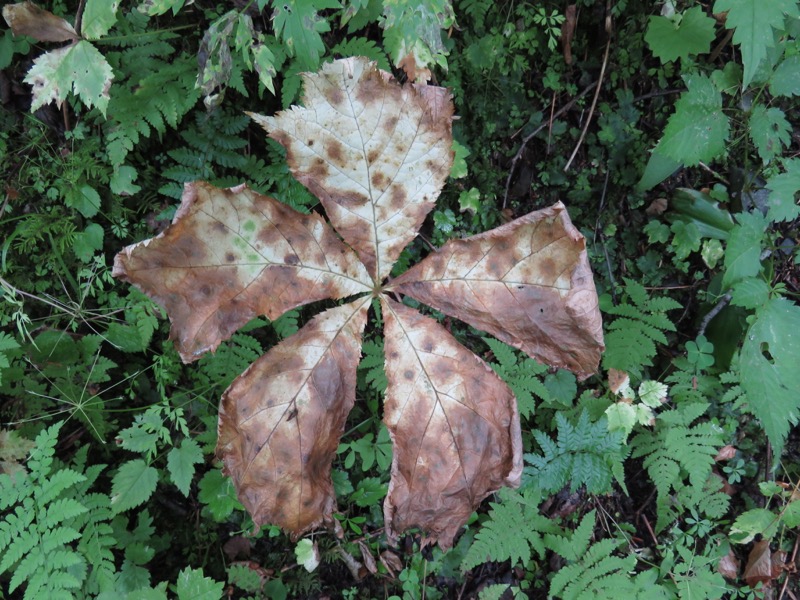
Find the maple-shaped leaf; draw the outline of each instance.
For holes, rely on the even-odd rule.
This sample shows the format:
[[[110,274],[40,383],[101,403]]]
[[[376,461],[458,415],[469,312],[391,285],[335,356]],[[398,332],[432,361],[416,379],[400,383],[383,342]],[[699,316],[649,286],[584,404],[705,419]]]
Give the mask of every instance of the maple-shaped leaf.
[[[186,362],[215,347],[257,314],[273,318],[298,305],[326,298],[348,302],[323,312],[252,364],[225,392],[221,401],[217,453],[235,484],[240,499],[257,524],[276,523],[295,537],[320,525],[334,525],[335,498],[330,471],[349,412],[356,401],[356,377],[362,338],[372,298],[380,298],[384,319],[387,386],[384,418],[394,449],[389,489],[384,506],[388,537],[415,526],[426,533],[425,542],[448,548],[463,524],[488,493],[519,482],[521,438],[516,401],[509,387],[478,357],[462,346],[440,324],[390,297],[411,296],[485,330],[540,359],[587,376],[597,368],[603,345],[597,301],[583,240],[560,204],[531,214],[491,232],[447,244],[399,279],[385,281],[402,250],[415,236],[439,194],[452,164],[452,105],[447,91],[432,86],[400,85],[362,57],[332,62],[315,74],[306,74],[304,104],[271,117],[251,116],[287,149],[287,161],[295,177],[320,198],[331,225],[316,214],[305,215],[242,186],[223,190],[202,182],[188,184],[173,224],[158,237],[129,246],[116,257],[114,275],[126,278],[165,307],[172,321],[171,335]]]

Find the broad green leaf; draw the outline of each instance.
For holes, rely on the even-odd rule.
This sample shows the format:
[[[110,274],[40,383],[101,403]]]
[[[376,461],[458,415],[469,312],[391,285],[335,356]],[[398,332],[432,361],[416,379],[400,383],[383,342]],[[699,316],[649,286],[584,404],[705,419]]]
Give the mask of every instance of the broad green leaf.
[[[202,569],[192,569],[188,567],[179,573],[177,581],[177,587],[176,591],[178,600],[220,600],[223,596],[224,583],[215,581],[209,577],[204,576]]]
[[[142,6],[141,10],[150,16],[156,16],[161,15],[171,10],[174,16],[178,13],[185,3],[185,0],[145,0]]]
[[[679,221],[672,222],[670,229],[674,235],[672,242],[672,246],[676,256],[680,259],[685,259],[692,253],[700,250],[701,239],[700,230],[694,222],[690,221]]]
[[[747,332],[740,356],[741,384],[746,393],[748,405],[753,413],[761,422],[768,437],[774,448],[774,456],[780,456],[790,427],[797,424],[800,406],[800,369],[797,364],[800,353],[800,307],[785,298],[777,298],[770,301],[756,312],[756,319]]]
[[[109,183],[111,191],[116,195],[129,196],[141,191],[141,187],[135,184],[138,173],[133,166],[123,165],[116,168],[111,178]]]
[[[253,58],[254,67],[261,83],[274,95],[275,93],[273,79],[276,75],[275,63],[276,57],[270,48],[265,43],[258,43],[251,46],[251,51]]]
[[[749,132],[761,159],[765,165],[776,156],[782,154],[783,148],[791,142],[791,126],[782,110],[776,107],[768,108],[759,103],[752,110],[749,121]]]
[[[727,12],[725,27],[729,29],[735,29],[733,41],[740,46],[744,68],[743,88],[747,88],[753,78],[760,63],[766,56],[767,48],[774,46],[774,28],[780,31],[784,30],[784,20],[787,16],[797,18],[800,14],[796,0],[716,0],[713,9],[714,13]]]
[[[636,189],[641,192],[646,191],[654,187],[669,177],[684,165],[683,163],[675,160],[663,154],[656,148],[652,152],[641,178],[636,185]]]
[[[203,463],[203,455],[202,450],[198,444],[193,440],[189,438],[184,438],[180,447],[173,447],[168,454],[167,459],[167,467],[172,480],[184,496],[188,496],[190,485],[195,473],[195,464]]]
[[[732,542],[742,544],[751,543],[758,535],[768,539],[773,537],[777,531],[780,520],[778,516],[769,510],[761,508],[756,508],[745,512],[739,515],[731,527],[729,537]]]
[[[674,195],[670,203],[671,212],[670,217],[694,224],[698,229],[701,237],[719,240],[726,240],[729,232],[735,224],[729,211],[720,207],[718,202],[705,192],[691,189],[680,188]]]
[[[657,408],[665,401],[669,390],[668,386],[657,381],[648,380],[642,382],[638,389],[638,393],[641,400],[645,405],[651,408]]]
[[[800,55],[793,55],[785,58],[776,68],[770,79],[770,93],[776,96],[784,96],[788,97],[800,95]]]
[[[158,480],[158,471],[141,459],[134,459],[123,464],[112,479],[111,508],[116,514],[125,511],[140,505],[147,501],[155,490]]]
[[[119,0],[87,0],[82,14],[81,23],[81,35],[86,39],[94,40],[100,38],[106,34],[116,22],[117,18],[117,10],[119,6]]]
[[[575,376],[571,373],[563,369],[559,369],[556,373],[547,375],[544,380],[544,385],[547,389],[552,400],[556,401],[566,406],[571,406],[577,392],[577,385]]]
[[[289,56],[296,57],[303,70],[316,70],[319,66],[320,56],[325,53],[325,47],[320,34],[330,31],[330,22],[318,14],[318,10],[340,8],[340,3],[336,0],[298,0],[291,2],[287,2],[280,0],[273,0],[273,23],[276,34],[284,43]]]
[[[723,288],[727,289],[734,283],[742,279],[752,277],[758,274],[761,269],[761,252],[766,229],[766,219],[759,213],[740,213],[737,217],[739,224],[731,230],[728,238],[724,261],[725,271],[723,279]]]
[[[48,52],[35,59],[33,65],[23,81],[33,86],[33,100],[31,106],[31,112],[54,100],[60,108],[70,91],[74,92],[88,108],[97,107],[105,117],[109,99],[109,89],[114,76],[110,66],[102,54],[88,41],[82,40],[74,44]]]
[[[473,187],[468,190],[462,191],[459,196],[459,204],[460,212],[468,211],[473,215],[477,213],[480,208],[480,201],[481,195],[478,189]]]
[[[77,258],[83,262],[90,262],[95,252],[103,248],[104,230],[98,223],[90,223],[83,232],[76,233],[73,243],[73,250]]]
[[[295,555],[298,563],[303,565],[304,567],[309,573],[314,571],[320,563],[320,557],[319,550],[314,542],[306,537],[297,542],[295,549]]]
[[[785,172],[770,177],[766,185],[770,192],[768,199],[769,209],[766,217],[770,222],[791,221],[800,216],[800,205],[795,197],[800,188],[800,159],[794,158],[783,161]]]
[[[624,431],[626,436],[630,434],[637,421],[636,411],[632,404],[620,401],[613,404],[606,409],[605,413],[608,422],[607,426],[609,431],[621,430]]]
[[[231,479],[224,476],[219,469],[212,469],[205,474],[198,484],[199,489],[198,500],[207,506],[213,519],[218,522],[224,522],[234,510],[241,510],[242,506],[238,499]]]
[[[795,499],[788,504],[783,511],[782,516],[782,520],[786,527],[793,528],[800,526],[800,501]]]
[[[101,199],[97,191],[89,185],[84,184],[79,187],[70,188],[65,195],[65,203],[68,207],[73,208],[80,212],[85,218],[91,218],[95,216],[100,209]]]
[[[653,154],[660,153],[678,162],[691,166],[696,165],[700,162],[709,162],[723,154],[730,127],[729,120],[722,110],[722,96],[709,78],[704,75],[696,74],[684,76],[689,91],[683,93],[675,105],[675,113],[670,117],[662,138]]]
[[[747,309],[754,309],[764,305],[769,299],[770,288],[763,279],[755,277],[750,277],[737,282],[732,287],[732,295],[731,304],[735,306],[740,306]]]
[[[465,177],[468,173],[468,168],[466,158],[471,154],[468,148],[459,143],[458,141],[454,140],[452,146],[454,154],[453,164],[450,173],[450,177],[456,179]]]
[[[680,58],[686,58],[693,54],[699,54],[708,52],[711,44],[715,37],[715,21],[706,15],[702,6],[696,6],[685,11],[679,20],[662,16],[651,16],[645,39],[654,55],[664,63],[674,61]]]

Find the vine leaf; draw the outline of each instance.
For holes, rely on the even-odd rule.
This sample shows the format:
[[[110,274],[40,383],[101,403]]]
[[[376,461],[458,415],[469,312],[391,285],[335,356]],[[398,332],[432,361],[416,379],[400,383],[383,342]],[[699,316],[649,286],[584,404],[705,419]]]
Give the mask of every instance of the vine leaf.
[[[171,334],[184,361],[189,362],[212,350],[255,316],[262,314],[273,320],[294,307],[325,298],[342,298],[371,289],[371,281],[351,250],[344,245],[317,214],[305,215],[273,199],[254,192],[243,185],[224,191],[204,182],[186,184],[180,207],[171,226],[157,237],[127,247],[116,256],[113,274],[128,280],[165,307],[173,323]]]
[[[203,182],[188,184],[173,224],[161,236],[127,247],[116,257],[114,275],[125,278],[166,307],[180,354],[187,363],[218,344],[259,313],[273,320],[294,306],[327,298],[348,302],[325,311],[257,360],[225,391],[220,406],[217,454],[235,484],[239,498],[257,524],[276,523],[295,538],[320,525],[336,527],[331,467],[349,412],[356,400],[356,376],[363,333],[373,298],[380,299],[385,325],[386,406],[384,420],[393,442],[393,463],[384,509],[387,534],[393,539],[410,526],[424,530],[423,543],[450,547],[457,532],[485,497],[505,485],[518,485],[522,467],[520,426],[515,397],[506,384],[481,360],[432,319],[387,296],[412,295],[495,334],[531,354],[585,376],[597,368],[602,344],[599,312],[583,240],[560,205],[526,216],[493,232],[448,244],[400,279],[384,282],[404,246],[413,239],[439,194],[452,165],[452,105],[445,89],[398,84],[362,57],[332,62],[318,73],[305,75],[305,108],[294,107],[273,117],[251,116],[287,149],[288,164],[297,178],[321,199],[332,228],[318,215],[304,215],[242,186],[223,191]]]
[[[394,444],[391,484],[384,506],[387,532],[391,539],[398,532],[416,526],[431,534],[434,539],[452,539],[487,492],[497,490],[503,485],[519,486],[521,471],[521,436],[516,401],[510,389],[482,360],[460,344],[438,322],[383,296],[382,305],[385,321],[385,353],[391,368],[387,370],[388,386],[384,409],[384,419]]]
[[[362,60],[342,64],[328,63],[319,74],[305,74],[305,108],[294,107],[273,117],[252,116],[277,141],[286,147],[288,164],[294,176],[321,200],[331,224],[356,252],[375,281],[383,280],[404,248],[415,236],[439,194],[452,164],[450,129],[453,108],[445,89],[425,86],[400,88],[384,73]]]
[[[602,327],[593,280],[586,256],[584,238],[571,223],[563,204],[558,203],[551,207],[531,213],[495,229],[463,240],[450,240],[444,247],[421,262],[393,282],[394,289],[466,322],[525,352],[535,359],[560,368],[567,368],[584,378],[596,371],[603,348]]]

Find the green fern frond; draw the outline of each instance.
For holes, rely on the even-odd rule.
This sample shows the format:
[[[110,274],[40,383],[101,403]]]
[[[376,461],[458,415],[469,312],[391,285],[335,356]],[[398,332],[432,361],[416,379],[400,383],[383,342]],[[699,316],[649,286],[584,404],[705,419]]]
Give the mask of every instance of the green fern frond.
[[[584,484],[589,493],[601,494],[609,491],[614,477],[624,489],[624,482],[621,478],[621,466],[626,454],[623,435],[620,431],[609,432],[606,419],[602,418],[594,423],[590,422],[588,412],[584,410],[574,426],[561,412],[556,414],[558,434],[556,443],[545,433],[537,430],[533,432],[543,454],[528,453],[524,455],[527,465],[524,470],[526,486],[536,487],[546,493],[554,493],[568,484],[573,492]]]
[[[699,498],[703,494],[719,447],[723,445],[722,429],[711,423],[701,423],[691,427],[691,423],[704,414],[708,408],[708,403],[690,403],[660,414],[654,431],[643,431],[636,435],[631,442],[633,458],[644,457],[643,465],[658,491],[658,513],[657,530],[661,530],[668,524],[671,517],[669,494],[681,488],[687,478],[694,497]]]
[[[215,353],[204,355],[198,363],[201,378],[200,381],[209,386],[218,387],[222,390],[226,387],[253,362],[263,354],[263,349],[260,343],[252,336],[236,332],[226,343],[221,344]]]
[[[339,43],[330,50],[329,54],[333,55],[337,55],[342,58],[358,56],[364,56],[377,63],[378,68],[388,72],[391,72],[391,67],[384,51],[372,40],[361,37],[355,37],[346,39]]]
[[[641,377],[643,366],[653,366],[652,361],[656,354],[656,344],[667,344],[667,340],[664,331],[675,331],[675,326],[666,315],[667,311],[680,308],[680,304],[669,298],[649,298],[647,290],[639,283],[626,279],[626,291],[629,302],[606,308],[605,313],[619,317],[608,325],[605,338],[607,349],[603,357],[603,364],[606,369],[611,368],[625,371],[637,377]]]
[[[379,394],[383,394],[386,390],[388,382],[386,377],[385,364],[385,359],[383,347],[383,338],[365,340],[362,349],[363,357],[357,369],[364,374],[364,380],[373,390]]]
[[[497,562],[510,560],[512,565],[528,562],[534,552],[538,557],[545,553],[543,534],[558,534],[560,530],[555,522],[540,514],[538,506],[541,501],[540,491],[528,489],[521,493],[505,488],[499,493],[501,503],[490,503],[491,508],[488,520],[484,523],[464,557],[461,564],[461,571],[465,572],[484,562],[491,561]],[[524,527],[519,526],[524,523]]]
[[[550,399],[550,394],[540,377],[547,372],[547,367],[527,357],[520,358],[517,351],[511,347],[493,338],[485,337],[484,341],[489,347],[497,362],[489,364],[495,372],[509,385],[517,399],[520,416],[524,418],[530,417],[535,409],[535,396],[544,402]]]

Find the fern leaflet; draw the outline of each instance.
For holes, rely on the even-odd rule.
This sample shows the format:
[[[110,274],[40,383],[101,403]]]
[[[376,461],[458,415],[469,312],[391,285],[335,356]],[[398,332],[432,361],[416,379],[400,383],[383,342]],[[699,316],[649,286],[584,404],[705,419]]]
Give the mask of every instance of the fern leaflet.
[[[483,339],[492,351],[497,363],[489,363],[494,371],[507,383],[514,393],[517,399],[520,416],[524,418],[532,415],[535,408],[534,396],[543,401],[550,400],[550,394],[540,377],[547,372],[547,367],[527,357],[519,359],[518,354],[513,348],[493,338],[484,337]]]

